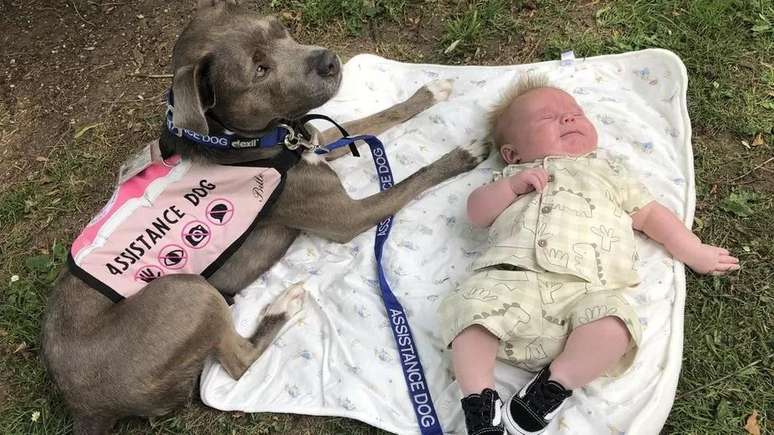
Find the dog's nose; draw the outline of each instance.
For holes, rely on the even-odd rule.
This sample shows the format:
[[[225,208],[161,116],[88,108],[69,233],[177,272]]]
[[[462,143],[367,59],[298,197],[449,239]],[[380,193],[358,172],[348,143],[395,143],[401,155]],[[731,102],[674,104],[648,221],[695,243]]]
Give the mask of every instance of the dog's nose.
[[[323,49],[314,53],[311,58],[312,68],[322,77],[328,77],[337,75],[339,73],[340,65],[338,58],[331,50]]]

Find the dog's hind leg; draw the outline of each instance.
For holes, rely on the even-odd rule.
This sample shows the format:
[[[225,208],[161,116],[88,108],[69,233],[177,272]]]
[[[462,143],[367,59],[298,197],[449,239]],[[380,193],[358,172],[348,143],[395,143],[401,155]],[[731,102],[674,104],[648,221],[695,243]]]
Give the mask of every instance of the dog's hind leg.
[[[239,379],[254,361],[256,361],[272,342],[280,331],[294,315],[302,310],[305,292],[302,284],[296,284],[286,290],[266,308],[255,333],[248,339],[237,334],[233,329],[228,331],[216,348],[216,356],[228,373],[235,379]]]
[[[410,97],[406,100],[380,112],[360,119],[347,122],[342,125],[350,135],[359,135],[363,134],[378,135],[391,128],[408,120],[419,113],[448,98],[451,92],[453,82],[449,80],[435,80],[422,86]],[[341,136],[337,128],[332,128],[323,131],[317,141],[321,144],[327,144]],[[334,160],[349,153],[349,149],[345,147],[333,151],[325,155],[326,160]]]
[[[271,305],[254,340],[243,339],[236,334],[231,313],[219,292],[202,277],[197,275],[169,275],[150,282],[139,294],[115,304],[67,272],[60,280],[44,325],[43,337],[45,362],[76,419],[75,428],[83,434],[105,433],[116,420],[126,416],[156,416],[165,414],[190,399],[205,359],[211,355],[218,356],[235,376],[241,375],[246,369],[266,348],[285,322],[300,309],[303,292],[298,286],[288,290]],[[71,313],[74,300],[92,315],[74,322]],[[80,334],[73,339],[73,332]]]

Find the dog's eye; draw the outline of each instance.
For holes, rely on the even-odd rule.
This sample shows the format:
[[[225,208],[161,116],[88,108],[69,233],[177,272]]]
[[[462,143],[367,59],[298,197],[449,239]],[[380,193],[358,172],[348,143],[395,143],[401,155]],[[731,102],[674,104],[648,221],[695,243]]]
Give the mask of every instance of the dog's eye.
[[[268,67],[262,65],[258,65],[256,68],[256,76],[257,78],[261,78],[265,77],[268,73],[269,70]]]

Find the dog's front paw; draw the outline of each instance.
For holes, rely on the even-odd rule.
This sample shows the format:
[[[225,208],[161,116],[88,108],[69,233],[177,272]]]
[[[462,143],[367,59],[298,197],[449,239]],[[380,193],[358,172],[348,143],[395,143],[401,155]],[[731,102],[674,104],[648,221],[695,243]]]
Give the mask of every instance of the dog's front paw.
[[[491,150],[490,143],[487,141],[479,139],[475,139],[465,145],[462,145],[458,148],[462,151],[469,154],[473,167],[477,165],[488,158],[489,154]]]
[[[438,79],[425,84],[423,87],[429,91],[432,95],[435,104],[436,103],[448,100],[448,99],[453,89],[454,80],[450,79]]]
[[[447,79],[442,80],[434,80],[423,85],[401,106],[406,115],[406,119],[429,108],[438,103],[447,100],[452,92],[453,84],[453,80]]]
[[[306,292],[301,282],[287,289],[277,297],[277,299],[271,303],[266,310],[265,315],[270,316],[284,315],[288,319],[292,317],[303,309]]]
[[[432,165],[443,169],[443,172],[447,178],[471,170],[488,157],[490,149],[488,143],[479,139],[475,139],[464,145],[461,145],[447,153]]]

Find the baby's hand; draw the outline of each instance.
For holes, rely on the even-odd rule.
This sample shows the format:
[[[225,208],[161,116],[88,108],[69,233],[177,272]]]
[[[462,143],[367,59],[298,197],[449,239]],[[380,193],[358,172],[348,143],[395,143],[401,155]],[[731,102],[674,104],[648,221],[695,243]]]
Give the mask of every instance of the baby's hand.
[[[508,178],[508,180],[512,189],[515,194],[519,195],[527,193],[533,190],[542,191],[548,183],[549,174],[544,168],[531,168],[523,171]]]
[[[729,254],[729,251],[723,248],[705,244],[699,244],[690,253],[690,258],[685,262],[689,267],[696,272],[701,274],[722,275],[740,269],[739,260]]]

